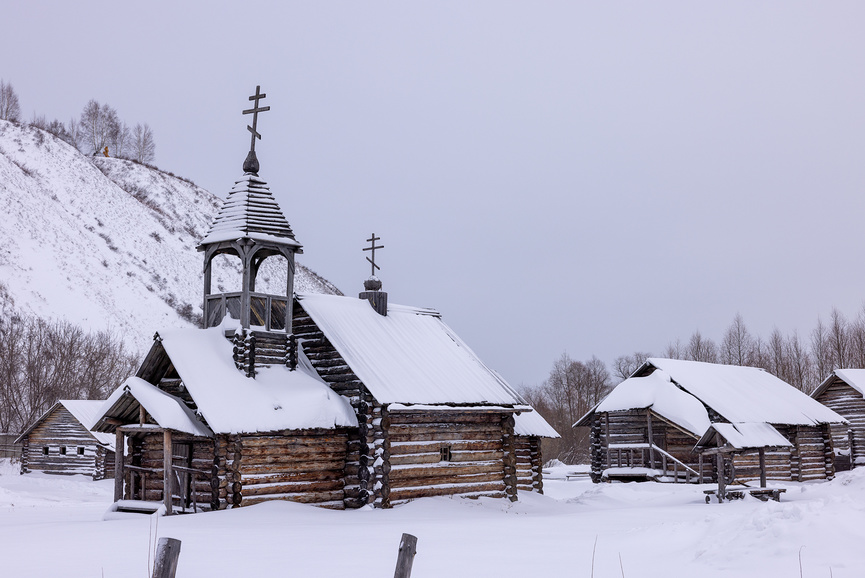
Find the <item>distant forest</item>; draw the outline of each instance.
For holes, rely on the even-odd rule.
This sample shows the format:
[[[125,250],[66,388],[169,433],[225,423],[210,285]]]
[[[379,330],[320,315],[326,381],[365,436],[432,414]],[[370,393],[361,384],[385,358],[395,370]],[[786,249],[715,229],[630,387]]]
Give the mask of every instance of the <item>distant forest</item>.
[[[116,110],[108,104],[103,104],[91,99],[84,107],[79,118],[72,118],[66,123],[56,119],[49,121],[44,115],[38,116],[34,113],[33,117],[27,124],[46,131],[75,147],[84,154],[91,155],[101,154],[107,156],[126,159],[148,165],[155,161],[155,144],[153,132],[148,124],[137,124],[132,128],[121,120]],[[0,79],[0,119],[22,124],[20,100],[12,84]]]
[[[544,459],[558,459],[566,463],[585,463],[588,459],[588,428],[571,428],[573,424],[605,397],[614,386],[629,376],[650,356],[762,368],[809,395],[836,368],[865,368],[865,309],[854,319],[849,319],[834,308],[827,323],[818,318],[816,326],[804,337],[795,331],[786,335],[776,328],[768,337],[752,334],[740,314],[735,317],[718,343],[697,331],[686,341],[676,339],[658,354],[638,352],[617,357],[610,368],[595,356],[586,361],[577,361],[564,354],[553,364],[549,377],[538,386],[526,388],[523,394],[531,404],[563,437],[559,440],[544,440]]]

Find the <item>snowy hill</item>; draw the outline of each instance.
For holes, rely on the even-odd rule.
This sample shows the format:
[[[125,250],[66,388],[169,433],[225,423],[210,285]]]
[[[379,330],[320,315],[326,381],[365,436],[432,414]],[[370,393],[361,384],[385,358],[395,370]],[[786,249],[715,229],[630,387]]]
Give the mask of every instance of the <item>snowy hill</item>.
[[[0,121],[0,207],[4,207],[0,235],[0,291],[11,297],[16,308],[46,318],[63,318],[92,330],[109,328],[123,335],[131,347],[144,351],[156,329],[194,325],[201,313],[203,257],[194,249],[205,233],[221,202],[216,196],[190,182],[123,159],[84,156],[74,148],[39,129]],[[223,291],[238,288],[240,277],[239,261],[226,258],[214,269],[214,288]],[[299,264],[295,285],[297,292],[338,293],[338,288]],[[276,263],[268,270],[267,262],[260,275],[259,290],[278,292],[285,274]]]

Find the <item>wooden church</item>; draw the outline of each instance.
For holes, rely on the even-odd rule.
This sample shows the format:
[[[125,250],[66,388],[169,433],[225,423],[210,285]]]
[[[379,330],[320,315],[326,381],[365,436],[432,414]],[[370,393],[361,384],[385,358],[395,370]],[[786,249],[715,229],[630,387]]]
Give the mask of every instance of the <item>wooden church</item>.
[[[379,280],[372,275],[359,297],[293,294],[294,257],[303,250],[260,173],[255,151],[257,115],[269,109],[258,104],[264,96],[257,88],[253,108],[252,144],[243,171],[198,249],[204,254],[204,329],[160,331],[139,370],[109,397],[93,430],[117,436],[115,500],[119,509],[135,509],[135,504],[161,502],[168,512],[224,509],[278,499],[342,509],[372,504],[385,508],[413,498],[442,495],[517,497],[519,491],[543,491],[540,438],[559,436],[498,374],[488,368],[433,310],[390,304]],[[211,285],[212,260],[223,254],[238,258],[242,265],[241,291],[215,294]],[[256,278],[263,261],[277,255],[288,262],[284,295],[256,292]],[[372,236],[373,272],[377,237]]]

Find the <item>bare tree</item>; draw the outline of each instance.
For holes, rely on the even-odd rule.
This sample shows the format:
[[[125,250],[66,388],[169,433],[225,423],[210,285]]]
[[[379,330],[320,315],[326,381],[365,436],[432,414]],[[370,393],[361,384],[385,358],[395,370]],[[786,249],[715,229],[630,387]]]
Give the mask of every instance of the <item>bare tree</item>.
[[[132,138],[130,155],[133,160],[143,164],[149,164],[153,163],[155,156],[155,146],[152,131],[147,123],[143,125],[139,123],[135,127],[132,132]]]
[[[744,366],[750,364],[749,354],[753,346],[753,340],[750,333],[745,324],[741,315],[737,313],[733,321],[726,331],[721,344],[720,351],[720,360],[723,364]]]
[[[818,316],[817,324],[811,333],[811,354],[818,379],[824,379],[832,369],[832,354],[829,333],[822,321]]]
[[[79,149],[89,154],[95,154],[103,152],[106,147],[115,145],[119,133],[123,130],[115,109],[107,105],[103,105],[92,99],[85,105],[80,118],[78,135],[80,144]],[[114,153],[109,148],[109,154]]]
[[[665,351],[665,356],[670,359],[677,359],[677,360],[686,358],[686,352],[679,339],[674,342],[670,342],[667,347]]]
[[[19,98],[12,85],[0,79],[0,120],[5,120],[15,122],[19,121],[21,112],[20,109]]]
[[[717,363],[718,359],[717,346],[710,338],[703,338],[699,330],[694,332],[689,340],[686,350],[686,357],[691,360],[712,363]]]
[[[625,380],[645,362],[653,354],[645,352],[634,352],[633,354],[620,356],[613,362],[613,373],[614,377],[620,380]]]
[[[839,312],[836,308],[832,308],[831,321],[829,327],[829,340],[832,357],[832,369],[837,368],[844,368],[849,366],[849,348],[848,323],[844,315]]]

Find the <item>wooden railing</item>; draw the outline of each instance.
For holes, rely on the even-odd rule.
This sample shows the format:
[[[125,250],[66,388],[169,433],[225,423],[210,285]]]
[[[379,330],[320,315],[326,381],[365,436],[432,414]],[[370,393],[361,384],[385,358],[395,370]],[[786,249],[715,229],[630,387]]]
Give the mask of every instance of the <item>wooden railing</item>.
[[[288,297],[255,292],[250,292],[250,324],[256,326],[262,326],[269,331],[279,331],[285,329],[285,311],[289,302]],[[208,295],[205,299],[205,306],[204,317],[207,328],[219,325],[227,314],[236,319],[241,319],[241,291]]]
[[[664,476],[672,475],[675,484],[680,481],[680,475],[684,475],[686,483],[691,483],[691,476],[695,478],[695,483],[703,483],[702,462],[702,456],[700,456],[700,471],[695,470],[674,456],[652,443],[622,443],[607,445],[608,459],[608,464],[612,465],[612,452],[616,452],[616,461],[617,467],[633,467],[635,460],[635,451],[640,451],[639,462],[645,467],[656,469],[654,464],[658,463]],[[622,456],[623,450],[627,452],[624,466]],[[682,474],[678,471],[682,468]],[[672,471],[670,467],[672,463]]]
[[[140,500],[146,501],[146,482],[148,474],[152,474],[161,481],[164,472],[160,469],[128,465],[124,465],[124,469],[130,489],[129,496],[134,497],[140,491]],[[206,478],[211,473],[175,465],[171,467],[172,472],[190,475],[190,487],[192,512],[197,512],[197,498],[196,485],[197,477]],[[186,496],[182,495],[181,488],[177,487],[180,480],[174,476],[171,489],[172,497],[180,499],[180,507],[185,513],[187,505]],[[134,485],[137,477],[138,485]]]

